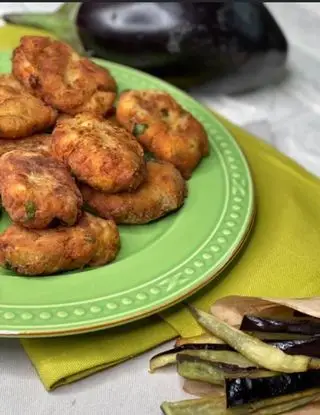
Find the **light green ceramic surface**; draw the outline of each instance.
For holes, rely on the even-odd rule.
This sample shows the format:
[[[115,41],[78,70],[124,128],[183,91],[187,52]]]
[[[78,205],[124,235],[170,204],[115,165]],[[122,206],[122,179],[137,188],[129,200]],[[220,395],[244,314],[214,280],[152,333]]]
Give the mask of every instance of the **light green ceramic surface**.
[[[156,312],[180,301],[214,278],[230,259],[241,244],[251,223],[253,212],[253,187],[246,161],[235,141],[209,111],[184,93],[157,79],[138,71],[113,63],[98,61],[102,65],[108,67],[117,81],[120,89],[156,88],[167,91],[199,120],[208,132],[211,146],[211,155],[203,160],[189,182],[189,197],[180,211],[154,223],[141,226],[120,226],[122,245],[121,251],[115,263],[99,268],[70,272],[55,276],[25,278],[0,268],[0,336],[43,336],[69,334],[122,324]],[[0,72],[10,72],[10,53],[1,52],[0,57]],[[10,222],[4,212],[0,221],[0,231],[4,230]]]

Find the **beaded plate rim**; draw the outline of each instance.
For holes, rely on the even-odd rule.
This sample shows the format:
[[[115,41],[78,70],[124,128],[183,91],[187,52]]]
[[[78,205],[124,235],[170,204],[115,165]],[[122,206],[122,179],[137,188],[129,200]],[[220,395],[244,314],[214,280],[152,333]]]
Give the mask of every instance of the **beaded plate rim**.
[[[193,294],[218,276],[234,257],[241,248],[248,235],[253,224],[255,212],[254,199],[254,189],[249,167],[244,155],[233,137],[209,110],[185,93],[161,80],[137,70],[115,63],[98,59],[92,59],[99,64],[108,68],[118,81],[143,88],[155,88],[164,90],[170,93],[203,124],[208,133],[211,148],[217,153],[224,170],[228,195],[223,212],[217,225],[209,237],[196,252],[174,268],[143,285],[132,289],[128,292],[105,296],[84,301],[61,304],[35,305],[8,305],[0,303],[0,337],[43,337],[62,336],[94,331],[127,323],[159,312],[183,300]],[[6,60],[11,51],[0,53],[0,61],[6,53]],[[129,311],[133,304],[137,304],[138,311]],[[41,320],[41,325],[33,323],[34,319]],[[49,324],[53,317],[60,321]],[[235,233],[232,229],[238,229]]]

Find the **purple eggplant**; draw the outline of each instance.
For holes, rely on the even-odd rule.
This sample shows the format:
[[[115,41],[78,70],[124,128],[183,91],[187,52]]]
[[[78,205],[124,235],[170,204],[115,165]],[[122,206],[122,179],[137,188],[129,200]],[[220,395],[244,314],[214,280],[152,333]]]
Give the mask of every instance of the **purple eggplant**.
[[[97,3],[89,1],[82,3],[67,3],[55,12],[47,14],[36,13],[7,14],[2,17],[6,22],[45,29],[71,45],[80,53],[121,63],[150,73],[186,89],[210,81],[210,86],[213,91],[234,93],[258,87],[282,78],[284,74],[288,47],[286,39],[273,17],[262,3],[253,0],[242,2],[231,1],[217,2],[153,2],[149,3],[131,2],[113,2]]]
[[[258,316],[246,315],[243,318],[240,329],[246,331],[264,332],[271,333],[286,333],[307,335],[312,336],[316,335],[320,335],[320,319],[315,319],[291,320],[289,321],[271,318],[262,317]]]
[[[320,371],[317,370],[299,373],[283,374],[273,376],[257,378],[240,377],[226,378],[225,382],[225,386],[227,402],[227,407],[233,407],[238,405],[242,405],[261,400],[268,399],[310,390],[317,389],[319,394],[320,388]]]

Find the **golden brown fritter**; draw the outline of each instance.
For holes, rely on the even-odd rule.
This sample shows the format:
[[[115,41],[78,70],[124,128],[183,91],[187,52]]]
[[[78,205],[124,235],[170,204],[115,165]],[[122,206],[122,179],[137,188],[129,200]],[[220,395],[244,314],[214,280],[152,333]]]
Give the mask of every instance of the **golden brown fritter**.
[[[23,275],[48,275],[56,273],[60,271],[65,271],[84,268],[87,265],[103,265],[114,260],[120,248],[120,242],[119,233],[115,224],[112,220],[105,220],[86,213],[85,213],[76,225],[68,228],[61,226],[57,228],[38,230],[27,229],[19,225],[15,224],[8,227],[5,232],[0,235],[0,265]]]
[[[28,228],[42,229],[56,222],[71,226],[76,223],[81,213],[82,197],[80,192],[69,172],[63,164],[51,157],[45,156],[41,153],[19,150],[14,150],[4,154],[0,158],[0,191],[2,199],[2,204],[12,220]]]
[[[57,118],[56,123],[57,123],[64,120],[71,119],[74,117],[71,115],[60,113],[59,114]]]
[[[13,72],[17,79],[27,87],[34,95],[39,97],[48,104],[62,112],[72,115],[83,112],[90,112],[101,115],[105,113],[111,108],[116,96],[116,83],[108,70],[99,66],[88,59],[80,56],[68,45],[48,37],[34,36],[23,36],[20,41],[20,45],[14,50],[12,60]]]
[[[186,179],[190,177],[193,171],[203,157],[209,153],[209,147],[207,134],[202,126],[190,113],[186,111],[168,94],[164,92],[156,90],[129,90],[121,94],[117,107],[117,118],[121,125],[122,125],[135,135],[144,148],[153,153],[156,158],[170,162],[175,165]]]
[[[121,193],[112,195],[97,191],[84,184],[80,188],[86,205],[100,216],[106,218],[113,217],[116,223],[129,224],[144,224],[157,219],[181,207],[187,194],[186,183],[178,170],[170,163],[158,161],[147,161],[147,177],[145,182],[133,193]]]
[[[80,114],[73,118],[63,120],[59,122],[53,132],[52,150],[55,157],[65,163],[71,170],[78,180],[86,183],[95,188],[106,192],[113,193],[121,191],[130,191],[136,189],[144,179],[146,171],[144,157],[142,148],[135,138],[123,128],[105,120],[97,118],[89,114]]]
[[[112,218],[102,219],[85,213],[91,219],[88,221],[92,231],[96,236],[96,247],[95,252],[90,261],[87,265],[94,266],[100,266],[108,263],[114,260],[120,248],[120,235],[116,224]]]
[[[112,122],[118,126],[118,127],[122,127],[121,126],[116,117],[116,108],[112,108],[109,113],[105,115],[105,117],[108,121]]]
[[[14,150],[35,151],[47,156],[51,155],[51,134],[36,134],[29,137],[14,140],[4,139],[0,139],[0,156],[10,151]]]
[[[15,139],[25,137],[44,130],[53,125],[57,117],[57,112],[45,104],[39,99],[30,94],[12,75],[0,75],[0,138]]]
[[[0,74],[0,85],[3,86],[7,86],[17,91],[23,92],[27,92],[26,88],[11,74],[7,73],[5,74]]]

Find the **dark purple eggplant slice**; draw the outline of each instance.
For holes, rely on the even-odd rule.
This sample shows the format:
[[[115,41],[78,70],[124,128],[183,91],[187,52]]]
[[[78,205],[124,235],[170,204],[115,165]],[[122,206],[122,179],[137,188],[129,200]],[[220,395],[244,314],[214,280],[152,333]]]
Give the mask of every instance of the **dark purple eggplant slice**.
[[[149,367],[151,372],[152,372],[159,368],[164,367],[168,365],[174,364],[176,361],[176,357],[178,353],[188,350],[205,350],[228,351],[234,351],[231,347],[226,344],[188,344],[182,345],[168,350],[160,353],[152,357],[149,363]]]
[[[289,321],[255,316],[247,315],[243,317],[241,325],[240,330],[247,331],[265,332],[272,333],[288,333],[308,335],[320,335],[320,321],[315,321],[314,319],[294,320]]]
[[[320,388],[320,370],[309,370],[311,371],[296,373],[275,375],[270,377],[252,378],[247,377],[231,378],[225,380],[225,389],[227,401],[227,408],[232,407],[270,398],[278,397],[299,392],[305,391],[309,389],[313,389]]]

